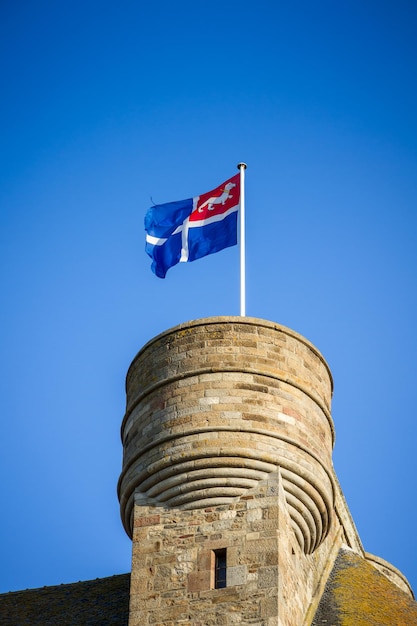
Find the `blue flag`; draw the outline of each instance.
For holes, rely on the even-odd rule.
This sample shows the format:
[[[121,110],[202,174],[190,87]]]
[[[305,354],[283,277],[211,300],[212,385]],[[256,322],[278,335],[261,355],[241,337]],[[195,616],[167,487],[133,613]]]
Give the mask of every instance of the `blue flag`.
[[[212,191],[186,200],[153,206],[148,211],[145,217],[146,243],[145,250],[152,260],[151,270],[160,278],[164,278],[169,268],[180,262],[189,262],[237,244],[237,218],[240,196],[240,176],[237,174]]]

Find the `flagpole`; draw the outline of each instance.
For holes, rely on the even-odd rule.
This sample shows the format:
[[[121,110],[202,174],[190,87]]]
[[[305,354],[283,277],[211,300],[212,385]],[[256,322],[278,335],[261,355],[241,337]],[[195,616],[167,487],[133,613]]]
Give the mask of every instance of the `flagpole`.
[[[237,165],[237,167],[240,172],[240,246],[240,316],[244,317],[246,315],[245,306],[245,301],[246,297],[245,290],[245,186],[245,170],[248,166],[242,162]]]

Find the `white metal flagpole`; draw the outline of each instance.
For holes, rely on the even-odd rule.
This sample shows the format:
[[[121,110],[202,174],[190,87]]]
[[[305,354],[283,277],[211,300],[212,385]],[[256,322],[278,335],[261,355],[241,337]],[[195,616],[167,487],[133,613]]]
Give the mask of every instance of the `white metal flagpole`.
[[[239,239],[240,247],[240,316],[244,317],[246,315],[245,306],[245,298],[246,300],[245,291],[245,170],[248,166],[242,162],[236,165],[240,172],[240,235]]]

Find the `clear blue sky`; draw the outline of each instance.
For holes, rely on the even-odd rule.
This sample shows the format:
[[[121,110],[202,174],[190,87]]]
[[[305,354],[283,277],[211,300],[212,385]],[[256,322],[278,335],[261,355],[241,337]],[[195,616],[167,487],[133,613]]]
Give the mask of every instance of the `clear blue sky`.
[[[116,488],[122,453],[119,430],[124,411],[124,377],[131,360],[144,343],[163,330],[192,318],[239,314],[238,248],[232,248],[193,263],[172,268],[164,281],[153,276],[144,248],[143,218],[152,198],[156,204],[186,198],[209,190],[236,173],[237,162],[247,161],[247,314],[287,325],[311,340],[327,359],[335,380],[333,415],[336,431],[334,466],[366,550],[390,561],[405,574],[417,592],[417,535],[415,531],[417,385],[416,380],[417,328],[417,5],[410,0],[294,1],[122,2],[22,0],[0,3],[1,98],[0,239],[1,268],[0,492],[0,592],[89,579],[130,571],[130,543],[120,524]]]

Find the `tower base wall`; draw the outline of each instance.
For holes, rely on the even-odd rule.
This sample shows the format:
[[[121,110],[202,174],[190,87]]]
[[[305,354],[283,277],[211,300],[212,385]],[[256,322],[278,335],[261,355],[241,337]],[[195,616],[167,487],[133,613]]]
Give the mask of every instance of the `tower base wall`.
[[[307,625],[313,616],[326,580],[335,560],[343,538],[340,525],[336,524],[324,543],[311,555],[306,555],[299,546],[292,525],[284,492],[281,475],[279,470],[230,504],[191,510],[175,509],[147,503],[141,493],[136,494],[134,510],[130,619],[129,626],[175,626],[182,623],[203,626],[246,624],[261,626],[282,626]],[[226,587],[216,589],[215,562],[216,552],[226,550]]]

